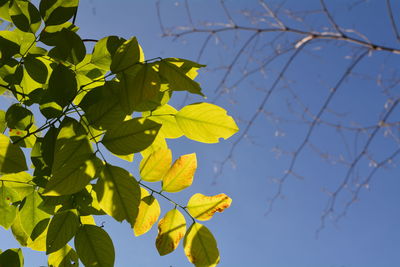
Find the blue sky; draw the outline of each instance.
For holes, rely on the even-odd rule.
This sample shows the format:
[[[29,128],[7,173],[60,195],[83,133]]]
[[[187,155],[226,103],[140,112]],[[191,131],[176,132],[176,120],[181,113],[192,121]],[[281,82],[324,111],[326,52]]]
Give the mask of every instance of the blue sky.
[[[277,185],[270,180],[274,177],[281,177],[291,158],[285,153],[278,158],[273,151],[274,146],[289,151],[297,149],[309,127],[299,117],[302,113],[285,85],[290,85],[314,114],[318,111],[329,92],[359,51],[355,46],[338,46],[323,41],[310,44],[290,68],[279,88],[265,107],[265,111],[290,120],[277,122],[270,116],[260,116],[249,132],[249,140],[241,141],[234,153],[235,169],[228,164],[217,179],[213,171],[216,161],[224,160],[235,138],[211,146],[187,140],[173,140],[169,143],[175,158],[182,154],[197,152],[199,165],[193,186],[175,197],[182,205],[196,192],[211,195],[224,192],[233,199],[232,206],[222,214],[217,214],[212,220],[205,223],[217,239],[221,255],[220,266],[235,267],[250,266],[293,267],[395,267],[400,265],[399,196],[399,170],[395,168],[378,171],[370,185],[370,189],[361,191],[360,200],[351,207],[347,215],[336,225],[329,220],[317,240],[315,233],[320,224],[320,217],[329,198],[322,188],[334,191],[346,174],[347,166],[328,163],[307,146],[294,168],[304,179],[289,177],[283,188],[284,197],[276,202],[272,213],[267,216],[268,200],[276,191]],[[147,58],[160,57],[177,57],[195,60],[204,36],[198,34],[174,41],[161,35],[154,1],[88,0],[81,2],[76,23],[83,38],[99,39],[110,34],[126,37],[137,36]],[[400,58],[381,52],[374,52],[363,59],[343,85],[330,106],[336,113],[328,112],[323,115],[324,120],[349,125],[354,121],[367,125],[376,123],[387,99],[382,88],[377,85],[377,76],[385,80],[394,75]],[[136,237],[126,222],[121,224],[102,216],[97,222],[103,222],[113,240],[116,250],[116,266],[175,266],[190,266],[181,246],[172,254],[160,258],[154,245],[157,232],[156,226],[144,236]],[[373,42],[396,47],[400,46],[393,36],[383,1],[371,1],[349,8],[349,1],[336,1],[328,4],[335,18],[343,27],[356,29],[367,34]],[[284,55],[268,68],[266,77],[256,74],[241,84],[234,91],[217,102],[239,121],[239,126],[242,130],[288,57]],[[344,132],[344,137],[328,127],[319,124],[312,135],[312,143],[322,150],[350,161],[366,141],[367,133],[357,137],[353,132]],[[234,35],[221,35],[222,45],[211,45],[199,62],[208,65],[211,70],[228,63],[248,35],[241,33],[236,40]],[[194,22],[211,21],[226,22],[223,11],[216,1],[190,1]],[[161,1],[161,13],[165,24],[171,26],[188,25],[183,1]],[[383,129],[371,146],[373,157],[381,160],[400,146],[384,135]],[[214,90],[224,71],[202,71],[198,77],[205,93],[212,101]],[[261,10],[256,1],[225,1],[240,25],[248,23],[239,13],[239,9]],[[46,266],[46,256],[42,253],[24,250],[26,266]],[[284,7],[296,10],[314,10],[320,8],[319,1],[287,1]],[[354,178],[367,176],[371,170],[368,160],[362,160],[355,170]],[[1,249],[18,246],[9,233],[1,229]],[[318,15],[310,14],[305,21],[316,28],[329,24]],[[261,47],[250,65],[267,56],[270,51]],[[133,164],[120,163],[137,176],[138,157]],[[345,189],[338,201],[339,209],[348,201],[349,196]],[[228,82],[233,83],[241,72],[235,68]],[[179,107],[184,96],[176,95],[173,103]],[[260,38],[259,45],[268,42],[270,37],[266,35]],[[400,96],[395,87],[389,91],[394,98]],[[161,201],[163,214],[168,211],[168,204]],[[400,112],[395,110],[390,121],[395,121]],[[205,101],[197,97],[189,98],[188,102]],[[291,113],[288,107],[291,103],[296,113]],[[245,58],[240,58],[239,64],[245,65]],[[400,133],[394,129],[394,135],[398,137]],[[347,151],[346,142],[351,147]],[[400,7],[395,5],[398,14]],[[297,22],[290,21],[295,27]]]

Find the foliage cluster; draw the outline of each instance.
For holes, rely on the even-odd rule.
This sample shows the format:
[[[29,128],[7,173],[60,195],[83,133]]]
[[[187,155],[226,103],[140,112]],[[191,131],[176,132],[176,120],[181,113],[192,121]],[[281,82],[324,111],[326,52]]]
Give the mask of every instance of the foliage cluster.
[[[210,220],[214,213],[230,207],[231,199],[224,194],[208,196],[199,193],[192,196],[185,206],[176,203],[168,194],[179,192],[192,184],[197,165],[196,154],[181,155],[175,161],[165,139],[183,137],[205,143],[216,143],[221,138],[227,138],[238,131],[236,123],[221,107],[207,103],[194,103],[177,110],[168,104],[174,91],[185,91],[203,96],[200,85],[194,81],[198,69],[205,66],[188,60],[176,58],[158,58],[145,60],[143,51],[135,37],[128,40],[113,35],[99,40],[81,39],[74,24],[79,0],[41,0],[39,7],[26,0],[0,0],[0,18],[12,24],[9,30],[0,31],[0,92],[14,98],[14,104],[0,112],[0,187],[0,225],[11,230],[16,240],[23,246],[47,253],[49,266],[78,266],[79,260],[86,266],[114,266],[115,253],[112,241],[103,227],[95,224],[94,216],[108,215],[119,221],[127,220],[136,236],[147,233],[158,221],[158,235],[155,243],[160,256],[174,251],[182,239],[184,251],[190,261],[197,266],[216,266],[220,260],[217,243],[209,230],[198,221]],[[135,153],[141,153],[140,180],[123,168],[109,163],[109,158],[115,156],[132,162]],[[23,266],[23,256],[20,249],[9,249],[0,254],[0,266]],[[157,198],[165,198],[173,205],[159,221],[161,210]],[[92,54],[86,54],[86,41],[95,42]],[[29,169],[26,157],[30,157],[31,165]]]

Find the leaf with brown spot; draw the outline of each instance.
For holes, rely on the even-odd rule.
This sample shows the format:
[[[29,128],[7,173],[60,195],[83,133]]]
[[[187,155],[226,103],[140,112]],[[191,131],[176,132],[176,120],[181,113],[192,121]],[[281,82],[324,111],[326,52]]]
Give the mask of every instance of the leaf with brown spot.
[[[141,199],[138,214],[133,228],[135,236],[139,236],[149,231],[152,227],[157,221],[160,215],[161,210],[158,201],[153,196],[149,194],[147,190],[141,187]]]
[[[177,159],[171,167],[166,174],[163,179],[162,186],[163,191],[172,192],[178,192],[188,187],[192,184],[195,171],[197,167],[197,162],[196,155],[197,154],[194,153],[190,154],[184,155]]]
[[[230,207],[232,200],[225,194],[220,194],[213,196],[206,196],[202,194],[198,193],[191,197],[187,204],[187,208],[190,214],[195,218],[199,220],[205,221],[211,219],[215,212],[221,212]]]
[[[158,235],[156,239],[156,246],[158,251],[161,256],[168,254],[175,250],[179,244],[180,240],[184,237],[186,230],[186,221],[184,217],[181,212],[176,209],[172,209],[159,221],[158,226]]]

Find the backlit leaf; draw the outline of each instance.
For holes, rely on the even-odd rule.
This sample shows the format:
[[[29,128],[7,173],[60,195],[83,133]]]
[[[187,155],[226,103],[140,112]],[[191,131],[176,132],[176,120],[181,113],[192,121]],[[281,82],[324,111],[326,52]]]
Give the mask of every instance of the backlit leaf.
[[[0,134],[0,173],[14,173],[27,170],[27,167],[25,157],[21,149],[16,145],[12,144],[7,136]]]
[[[211,219],[215,212],[221,212],[227,208],[231,205],[232,199],[225,194],[221,194],[213,196],[206,196],[202,194],[198,193],[192,196],[188,202],[187,207],[190,214],[195,218],[203,221]]]
[[[37,191],[33,191],[31,194],[27,195],[22,208],[20,211],[20,216],[24,219],[20,222],[25,232],[26,232],[30,237],[32,232],[37,225],[39,223],[43,220],[44,220],[50,217],[48,213],[41,210],[39,206],[43,203],[43,201],[39,194],[38,195]]]
[[[29,173],[25,172],[20,172],[16,173],[8,174],[0,176],[0,182],[5,186],[9,188],[11,188],[19,194],[19,199],[17,200],[21,200],[28,195],[31,194],[35,185],[32,181],[33,178]]]
[[[182,137],[183,133],[180,127],[179,127],[175,118],[177,111],[175,108],[167,104],[160,107],[153,111],[149,112],[144,112],[143,111],[142,116],[153,120],[163,125],[162,126],[160,130],[160,131],[166,139],[167,138],[177,138]]]
[[[25,130],[29,129],[30,127],[34,122],[34,120],[33,113],[29,110],[17,103],[10,106],[7,111],[6,114],[5,119],[6,117],[7,126],[10,128],[16,129]]]
[[[91,63],[105,70],[109,70],[111,65],[111,60],[119,46],[125,41],[124,39],[116,36],[109,36],[99,40],[94,47],[94,48],[91,59]]]
[[[101,142],[108,150],[115,154],[120,155],[127,155],[139,152],[143,150],[152,144],[154,140],[157,135],[161,125],[151,120],[142,118],[135,118],[130,120],[125,121],[116,126],[112,129],[107,131],[104,136]]]
[[[204,143],[215,143],[219,142],[219,138],[223,138],[226,139],[230,137],[238,131],[238,127],[232,117],[227,114],[226,110],[218,106],[208,103],[196,103],[183,107],[176,115],[176,120],[187,138]]]
[[[46,25],[58,25],[63,23],[67,21],[72,18],[75,13],[79,3],[79,0],[41,0],[39,8],[41,16],[44,20]]]
[[[110,165],[106,165],[101,171],[100,176],[94,189],[95,189],[100,206],[106,213],[118,221],[127,220],[132,225],[134,224],[138,213],[138,209],[141,199],[139,186],[137,182],[131,174],[122,168]]]
[[[64,27],[61,31],[54,35],[53,40],[55,43],[55,47],[49,51],[48,55],[53,58],[63,61],[67,61],[75,65],[82,61],[86,54],[86,49],[84,44],[80,37],[75,32],[70,30]]]
[[[148,182],[154,182],[161,181],[169,169],[171,165],[172,161],[172,153],[170,149],[166,148],[162,148],[155,151],[146,157],[143,158],[140,164],[140,171],[141,179]]]
[[[48,263],[49,267],[75,267],[79,266],[79,259],[77,254],[74,249],[73,249],[68,245],[67,245],[62,248],[48,255]]]
[[[0,266],[9,267],[23,267],[24,265],[24,258],[21,249],[7,249],[7,250],[0,254]]]
[[[192,184],[195,171],[197,167],[197,163],[196,154],[192,152],[192,154],[183,155],[177,159],[165,175],[163,179],[162,186],[163,191],[172,192],[178,192],[188,187]]]
[[[140,46],[137,41],[136,36],[122,43],[118,48],[112,58],[112,62],[111,63],[110,68],[113,73],[118,73],[127,69],[135,65],[140,62],[144,62],[144,55],[142,50]]]
[[[204,226],[198,223],[194,223],[188,230],[185,236],[183,243],[185,253],[190,262],[194,264],[197,267],[212,267],[218,264],[220,259],[219,252],[216,241],[211,232]]]
[[[114,247],[111,239],[107,233],[100,227],[92,225],[82,225],[76,235],[74,240],[75,248],[78,254],[80,259],[85,266],[112,267],[114,266],[115,254]]]
[[[28,1],[22,0],[11,0],[9,8],[9,14],[12,21],[16,27],[22,31],[35,33],[40,26],[41,22],[41,18],[38,10],[33,4]]]
[[[147,191],[147,190],[141,187],[141,198],[138,215],[136,219],[135,223],[133,227],[134,233],[137,236],[143,235],[150,230],[152,226],[156,223],[160,215],[161,210],[158,201],[151,195]]]
[[[0,225],[7,229],[12,225],[16,217],[17,213],[17,207],[11,204],[14,202],[19,200],[19,196],[17,192],[11,188],[5,187],[7,186],[2,185],[1,187],[0,185]]]
[[[186,221],[184,217],[181,212],[180,213],[177,209],[173,209],[168,212],[165,215],[158,223],[158,235],[156,239],[156,246],[158,251],[160,255],[165,255],[170,253],[176,249],[179,244],[180,240],[184,237],[186,230]]]
[[[79,227],[79,218],[76,210],[70,209],[72,210],[66,210],[57,212],[51,220],[47,230],[46,247],[46,254],[49,254],[55,252],[60,249],[64,247],[72,238],[77,232]]]

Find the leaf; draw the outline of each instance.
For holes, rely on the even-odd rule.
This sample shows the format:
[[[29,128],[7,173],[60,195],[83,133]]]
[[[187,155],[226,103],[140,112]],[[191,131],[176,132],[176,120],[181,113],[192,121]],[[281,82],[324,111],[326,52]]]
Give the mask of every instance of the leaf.
[[[0,31],[0,49],[2,57],[2,59],[5,58],[10,58],[16,54],[18,54],[20,50],[19,40],[18,39],[18,35],[16,32],[6,31]]]
[[[38,10],[33,4],[28,1],[22,0],[11,0],[9,8],[9,14],[12,21],[17,28],[22,31],[35,33],[39,29],[41,22],[41,18]]]
[[[179,244],[180,240],[184,237],[186,230],[186,221],[184,217],[181,212],[180,213],[177,209],[173,209],[168,212],[165,215],[158,223],[158,235],[156,239],[156,246],[158,251],[161,256],[168,254],[175,250]]]
[[[9,138],[2,134],[0,134],[0,173],[14,173],[27,170],[27,167],[25,157],[21,149],[17,145],[11,144]]]
[[[183,243],[185,253],[190,262],[194,264],[197,267],[210,267],[215,266],[219,263],[220,259],[219,252],[216,241],[211,232],[204,226],[198,223],[194,223],[188,230],[185,236]]]
[[[27,196],[27,195],[31,194],[35,185],[32,181],[32,177],[29,173],[25,172],[19,172],[17,173],[8,174],[0,176],[0,182],[5,186],[9,188],[11,188],[19,194],[18,202],[20,200],[21,200]]]
[[[12,142],[20,147],[31,148],[33,147],[36,141],[36,136],[33,134],[28,133],[36,131],[37,127],[34,125],[32,125],[29,130],[29,132],[28,131],[21,130],[9,129],[9,135]]]
[[[162,190],[169,192],[178,192],[188,187],[192,184],[195,171],[197,167],[197,163],[196,154],[192,152],[192,154],[183,155],[177,159],[168,171],[163,178],[162,185]]]
[[[59,25],[67,21],[72,18],[76,11],[80,0],[41,0],[39,8],[41,15],[46,25]]]
[[[4,110],[0,110],[0,132],[3,133],[7,127],[6,122],[6,112]]]
[[[60,31],[53,35],[53,41],[56,46],[49,51],[48,55],[53,58],[63,61],[66,61],[75,65],[76,65],[84,59],[86,54],[86,49],[84,44],[80,37],[74,31],[64,28]]]
[[[118,221],[127,220],[132,225],[134,224],[138,213],[138,209],[140,202],[140,189],[138,183],[131,174],[122,168],[110,165],[107,164],[102,170],[99,178],[94,189],[96,192],[100,207],[109,215]]]
[[[53,218],[52,218],[48,227],[46,241],[46,254],[49,254],[55,252],[60,249],[64,247],[72,238],[77,232],[79,227],[79,219],[77,211],[73,209],[67,210],[61,211],[56,213]]]
[[[29,235],[27,236],[31,236],[32,232],[37,225],[42,221],[50,217],[50,215],[46,212],[42,210],[41,210],[39,206],[43,203],[43,201],[39,194],[38,195],[37,191],[33,191],[32,193],[26,196],[23,207],[20,211],[20,216],[24,219],[20,221],[24,231]]]
[[[113,73],[118,73],[127,69],[135,65],[140,62],[144,62],[144,55],[140,46],[137,41],[136,36],[122,43],[118,48],[113,56],[110,68]]]
[[[175,108],[167,104],[160,107],[153,111],[149,112],[143,112],[141,116],[146,117],[158,123],[162,124],[160,131],[166,139],[167,138],[177,138],[182,137],[183,133],[180,127],[179,127],[175,118],[177,111]]]
[[[52,253],[48,256],[48,263],[49,267],[75,267],[79,266],[79,259],[77,254],[74,249],[72,249],[69,245],[65,245],[64,247]]]
[[[114,267],[115,254],[114,247],[111,239],[107,233],[100,227],[92,225],[82,225],[79,230],[75,237],[74,243],[75,247],[80,259],[84,265],[89,267],[93,266],[104,267]]]
[[[158,201],[153,196],[148,193],[146,189],[140,187],[141,193],[141,199],[139,207],[139,211],[133,228],[135,236],[139,236],[144,234],[149,231],[152,227],[157,221],[160,215],[161,210]]]
[[[191,74],[191,77],[185,74],[186,69],[182,69],[168,59],[164,59],[159,63],[160,67],[159,68],[160,75],[168,82],[168,86],[169,90],[178,91],[186,91],[203,96],[204,96],[201,90],[199,83],[192,80],[193,74]]]
[[[63,121],[60,128],[55,145],[55,149],[54,160],[52,168],[52,175],[42,195],[55,196],[75,193],[83,189],[96,174],[96,170],[100,164],[99,160],[92,151],[92,148],[85,131],[80,123],[73,119],[66,117]]]
[[[42,84],[46,83],[49,71],[46,65],[43,61],[42,57],[38,57],[30,55],[29,55],[24,58],[24,65],[27,72],[31,78],[37,82]]]
[[[125,121],[120,124],[112,129],[107,131],[104,136],[101,142],[109,151],[115,154],[120,155],[127,155],[139,152],[143,150],[152,144],[154,140],[157,135],[161,125],[151,120],[146,119],[142,118],[136,118],[129,120]]]
[[[29,110],[22,106],[18,103],[11,105],[8,109],[5,116],[7,124],[8,127],[14,129],[26,130],[30,128],[34,121],[33,113]]]
[[[131,114],[140,105],[149,101],[157,101],[161,83],[158,73],[154,68],[154,64],[139,64],[135,66],[130,68],[120,73],[119,78],[122,85],[122,88],[120,96],[120,100],[122,107],[127,114]]]
[[[223,212],[225,209],[230,207],[232,200],[231,198],[224,194],[220,194],[213,196],[206,196],[202,194],[198,193],[192,196],[188,202],[187,207],[189,213],[195,218],[199,220],[205,221],[211,219],[215,212]]]
[[[85,115],[90,124],[97,129],[101,130],[108,129],[112,128],[119,124],[123,122],[126,114],[122,109],[118,97],[120,89],[120,83],[113,81],[105,82],[104,86],[97,87],[88,92],[82,100],[79,105],[85,112]]]
[[[175,65],[180,68],[180,70],[186,74],[186,76],[187,76],[193,80],[197,77],[198,73],[197,71],[201,68],[206,66],[186,59],[176,58],[166,58],[162,60]]]
[[[0,266],[9,267],[23,267],[24,265],[24,260],[23,256],[22,251],[21,249],[7,249],[7,250],[0,254]]]
[[[228,116],[226,110],[213,104],[205,103],[195,103],[184,107],[177,113],[175,117],[178,124],[187,138],[204,143],[218,143],[220,138],[228,139],[239,130],[235,122],[231,116]]]
[[[109,36],[101,39],[95,44],[90,62],[95,65],[104,70],[110,70],[110,69],[112,58],[120,45],[125,41],[124,39],[116,36]]]
[[[17,213],[17,207],[11,204],[19,200],[19,196],[17,192],[11,188],[6,187],[3,185],[1,186],[0,187],[0,225],[7,229],[12,225],[16,217]]]
[[[166,148],[160,148],[146,157],[143,158],[140,164],[140,171],[141,179],[148,182],[154,182],[161,181],[169,169],[171,165],[172,161],[172,153],[170,149]]]

